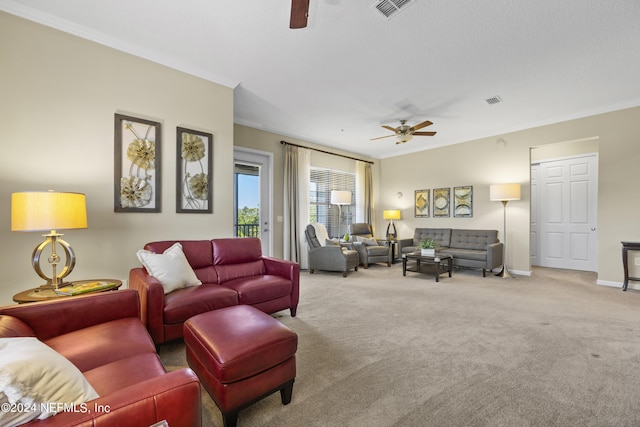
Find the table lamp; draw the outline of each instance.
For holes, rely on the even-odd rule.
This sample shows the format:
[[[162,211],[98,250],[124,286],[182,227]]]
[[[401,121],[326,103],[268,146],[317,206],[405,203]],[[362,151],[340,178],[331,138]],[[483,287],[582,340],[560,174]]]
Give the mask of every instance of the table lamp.
[[[508,273],[506,260],[507,252],[507,234],[506,209],[508,201],[515,200],[520,200],[521,196],[521,189],[520,184],[514,183],[509,184],[500,184],[490,185],[490,201],[501,201],[503,204],[503,238],[504,242],[503,247],[503,262],[502,271],[495,275],[504,278],[509,278],[513,277]]]
[[[401,219],[401,214],[400,210],[383,210],[383,219],[390,220],[387,228],[386,233],[387,240],[391,241],[397,239],[397,232],[393,220],[397,220]]]
[[[74,251],[69,244],[60,238],[64,234],[60,234],[55,230],[66,229],[76,229],[87,228],[86,203],[85,194],[79,193],[45,191],[47,192],[20,192],[12,194],[11,217],[11,230],[28,232],[41,231],[48,231],[48,234],[44,234],[45,240],[33,250],[32,265],[37,274],[47,282],[43,287],[57,289],[64,279],[74,268],[76,259]],[[40,258],[44,249],[51,244],[51,255],[47,258],[53,269],[52,277],[48,277],[42,270],[40,264]],[[64,267],[58,274],[57,267],[61,260],[56,250],[58,243],[62,248],[66,256]]]

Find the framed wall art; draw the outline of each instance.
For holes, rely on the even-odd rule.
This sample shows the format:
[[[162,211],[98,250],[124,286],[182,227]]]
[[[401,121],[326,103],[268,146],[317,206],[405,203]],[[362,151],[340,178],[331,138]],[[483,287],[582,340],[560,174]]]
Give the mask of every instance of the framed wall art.
[[[429,217],[430,203],[430,192],[429,188],[424,190],[415,190],[414,195],[414,215],[416,218],[421,217]]]
[[[469,218],[473,216],[473,186],[461,186],[459,187],[454,187],[454,218]]]
[[[114,156],[114,212],[161,212],[161,159],[161,123],[115,113],[114,145],[115,149]]]
[[[176,194],[176,213],[212,213],[212,170],[213,158],[212,154],[213,140],[212,134],[194,130],[177,127],[177,145]]]
[[[433,217],[450,217],[450,188],[439,188],[433,190]]]

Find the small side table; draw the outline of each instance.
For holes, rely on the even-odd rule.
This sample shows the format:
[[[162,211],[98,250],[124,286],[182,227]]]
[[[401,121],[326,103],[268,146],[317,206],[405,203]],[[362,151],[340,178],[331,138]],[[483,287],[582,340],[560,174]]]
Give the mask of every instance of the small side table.
[[[339,243],[341,247],[343,247],[350,250],[354,250],[353,243],[354,242],[353,240],[345,241],[344,239],[340,239]]]
[[[623,247],[622,252],[622,256],[624,275],[624,281],[622,289],[623,291],[627,290],[629,280],[636,281],[640,281],[640,278],[634,277],[629,277],[628,258],[628,250],[640,251],[640,242],[622,242]]]
[[[385,245],[390,247],[391,253],[391,257],[392,263],[395,263],[398,257],[397,250],[398,245],[397,244],[397,240],[387,240],[386,242],[385,240]]]
[[[14,295],[13,297],[13,301],[19,303],[19,304],[50,300],[62,298],[69,298],[73,296],[68,296],[56,294],[54,290],[50,288],[45,288],[39,287],[26,290]],[[122,281],[113,279],[94,279],[90,280],[84,280],[69,282],[76,285],[84,283],[101,281],[102,282],[114,283],[116,287],[108,290],[117,290],[122,285]],[[96,292],[106,291],[104,289]],[[90,294],[88,292],[82,295]]]

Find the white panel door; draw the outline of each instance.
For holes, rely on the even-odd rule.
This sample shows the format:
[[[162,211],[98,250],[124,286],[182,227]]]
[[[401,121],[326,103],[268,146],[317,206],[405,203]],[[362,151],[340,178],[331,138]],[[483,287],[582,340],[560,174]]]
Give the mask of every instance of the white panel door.
[[[536,257],[537,265],[547,267],[571,269],[587,271],[597,271],[597,156],[587,156],[539,163],[536,184],[538,193],[536,203],[537,207],[536,228],[538,237]]]

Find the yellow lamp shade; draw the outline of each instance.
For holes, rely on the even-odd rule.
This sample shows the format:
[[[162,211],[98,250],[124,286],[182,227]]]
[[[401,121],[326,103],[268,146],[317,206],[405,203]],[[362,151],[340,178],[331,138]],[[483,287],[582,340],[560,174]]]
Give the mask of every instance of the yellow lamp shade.
[[[62,229],[76,229],[87,228],[86,201],[85,194],[79,193],[45,191],[47,192],[20,192],[12,194],[11,225],[11,231],[46,231]]]
[[[396,220],[401,219],[401,214],[400,210],[384,210],[383,213],[383,218],[386,220]]]

